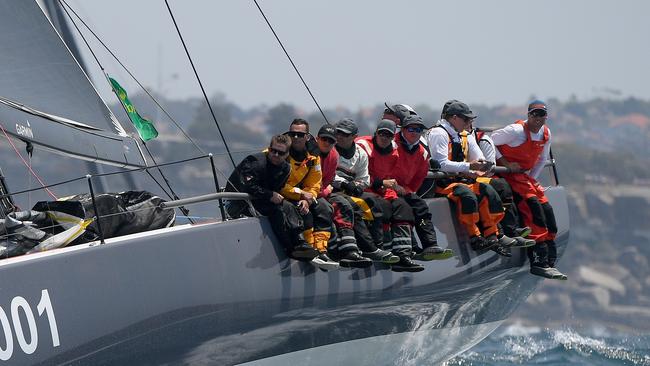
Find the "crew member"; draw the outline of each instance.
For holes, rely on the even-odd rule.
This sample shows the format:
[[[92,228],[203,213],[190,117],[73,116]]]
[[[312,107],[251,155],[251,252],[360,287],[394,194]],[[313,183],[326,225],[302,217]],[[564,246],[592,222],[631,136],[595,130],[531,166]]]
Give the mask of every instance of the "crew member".
[[[263,215],[268,216],[272,229],[290,257],[301,260],[311,260],[319,254],[312,246],[307,243],[303,235],[304,223],[302,216],[295,205],[287,200],[279,193],[289,179],[290,167],[286,159],[291,145],[291,139],[284,135],[273,136],[267,150],[259,153],[247,156],[235,169],[228,180],[226,191],[248,193],[251,197],[251,202],[255,210]],[[228,214],[232,217],[239,217],[243,215],[251,216],[255,213],[248,210],[248,204],[242,200],[232,200],[227,203]]]
[[[543,101],[535,100],[528,105],[528,119],[518,121],[492,133],[491,136],[498,150],[497,157],[497,163],[508,168],[510,173],[502,174],[512,188],[521,219],[532,231],[528,238],[535,240],[537,245],[528,248],[528,253],[531,267],[529,271],[533,274],[547,278],[564,280],[568,277],[554,267],[557,256],[556,244],[554,240],[557,233],[557,227],[553,210],[544,193],[544,189],[537,183],[537,178],[544,167],[550,155],[551,137],[550,129],[546,125],[548,115],[547,106]]]

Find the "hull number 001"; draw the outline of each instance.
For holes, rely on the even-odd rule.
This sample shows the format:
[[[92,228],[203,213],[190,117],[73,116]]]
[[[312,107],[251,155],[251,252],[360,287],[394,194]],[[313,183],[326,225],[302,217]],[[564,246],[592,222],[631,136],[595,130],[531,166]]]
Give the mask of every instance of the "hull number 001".
[[[0,360],[6,361],[10,359],[14,352],[14,335],[18,345],[23,352],[27,354],[31,354],[35,352],[38,346],[39,339],[38,334],[35,316],[30,305],[24,297],[17,296],[12,299],[10,306],[10,312],[8,315],[2,307],[0,307],[0,326],[3,331],[0,332]],[[48,290],[44,289],[41,293],[41,297],[39,302],[36,307],[39,317],[45,316],[48,320],[53,348],[60,346],[59,335],[54,310],[49,295]],[[4,343],[1,339],[4,336]]]

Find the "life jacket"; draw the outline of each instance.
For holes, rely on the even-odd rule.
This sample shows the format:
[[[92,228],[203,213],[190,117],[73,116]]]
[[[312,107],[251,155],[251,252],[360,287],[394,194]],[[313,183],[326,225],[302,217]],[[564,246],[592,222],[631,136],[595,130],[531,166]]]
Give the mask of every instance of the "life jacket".
[[[549,129],[545,124],[543,127],[543,137],[541,141],[535,141],[531,139],[531,134],[527,124],[523,120],[519,120],[514,123],[522,125],[526,137],[526,141],[520,145],[515,147],[512,147],[506,144],[497,146],[502,155],[507,161],[518,163],[521,168],[525,170],[529,170],[533,168],[537,162],[545,146],[549,139]]]
[[[485,135],[485,131],[481,130],[474,129],[474,132],[475,138],[478,144],[481,141],[488,141],[487,139],[483,139],[483,138]]]
[[[306,158],[302,161],[296,161],[293,157],[289,156],[287,160],[290,163],[291,169],[290,175],[284,187],[280,192],[285,198],[296,201],[300,199],[302,190],[310,193],[316,198],[320,192],[322,178],[322,174],[320,162],[320,157],[311,154],[307,152]]]
[[[403,138],[399,132],[394,139],[397,146],[398,163],[397,161],[394,177],[399,185],[406,189],[407,193],[417,192],[424,180],[429,169],[429,151],[420,143],[416,144],[410,151],[402,140]]]
[[[453,136],[442,125],[438,125],[433,128],[442,128],[447,133],[449,138],[448,151],[448,160],[456,162],[466,162],[469,155],[469,144],[467,131],[462,131],[459,133],[460,141],[454,141]],[[447,178],[441,178],[436,180],[436,185],[440,187],[446,187],[452,183],[459,182],[468,183],[468,178],[464,177],[449,177]]]
[[[449,138],[448,153],[448,158],[450,161],[461,162],[467,161],[467,157],[469,154],[469,149],[468,134],[465,130],[459,133],[460,141],[454,141],[453,136],[442,125],[438,125],[433,128],[441,128],[447,133]]]
[[[385,180],[386,179],[394,179],[395,167],[398,161],[398,155],[395,142],[391,142],[393,150],[387,154],[382,154],[374,147],[373,136],[363,136],[355,140],[356,144],[362,148],[368,156],[368,168],[370,177],[372,182],[377,179]]]

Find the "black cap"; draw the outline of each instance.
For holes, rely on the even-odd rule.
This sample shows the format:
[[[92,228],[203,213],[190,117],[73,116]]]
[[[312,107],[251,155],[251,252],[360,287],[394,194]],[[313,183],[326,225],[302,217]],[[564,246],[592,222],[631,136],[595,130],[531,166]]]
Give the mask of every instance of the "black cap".
[[[396,125],[393,121],[386,119],[382,119],[377,126],[376,131],[385,130],[390,132],[395,135],[396,129]]]
[[[446,113],[448,115],[462,115],[468,118],[472,118],[473,119],[477,117],[469,108],[468,105],[462,102],[458,101],[454,102],[452,102],[448,107]]]
[[[337,131],[340,131],[346,134],[350,134],[355,135],[358,133],[358,128],[356,124],[352,119],[348,118],[344,118],[336,123],[335,127]]]
[[[426,127],[423,121],[422,117],[421,117],[417,115],[409,115],[402,120],[402,127],[405,127],[411,125],[421,125],[422,127]]]
[[[461,102],[455,99],[449,99],[444,105],[441,112],[441,117],[444,118],[444,115],[447,114],[447,111],[450,105],[455,102]]]
[[[317,136],[320,137],[325,137],[333,139],[335,143],[337,141],[336,136],[336,130],[333,125],[328,124],[324,124],[319,130]]]

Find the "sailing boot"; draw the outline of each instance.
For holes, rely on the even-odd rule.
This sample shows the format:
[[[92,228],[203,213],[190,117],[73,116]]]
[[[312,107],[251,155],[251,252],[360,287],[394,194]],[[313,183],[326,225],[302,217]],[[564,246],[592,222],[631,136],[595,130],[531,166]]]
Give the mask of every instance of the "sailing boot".
[[[525,238],[520,236],[516,236],[512,238],[516,240],[516,243],[511,246],[513,248],[518,248],[516,247],[524,248],[532,246],[536,244],[535,240]]]
[[[502,234],[499,236],[498,237],[498,245],[502,247],[507,248],[511,247],[518,242],[517,241],[516,239],[515,239]]]
[[[315,248],[319,251],[319,255],[313,259],[312,259],[311,263],[318,268],[324,271],[335,270],[339,268],[339,263],[333,260],[327,255],[327,251],[328,241],[332,233],[325,231],[314,231],[313,234],[314,244]]]
[[[362,254],[363,256],[372,260],[376,262],[380,262],[386,264],[393,264],[399,262],[400,258],[388,251],[382,249],[378,249],[372,252],[363,252]]]
[[[507,257],[512,257],[512,253],[511,253],[510,249],[503,246],[498,245],[494,247],[491,250],[502,256]]]
[[[548,249],[548,262],[549,266],[554,272],[553,279],[562,280],[567,280],[568,276],[563,273],[556,268],[555,267],[556,262],[557,258],[557,250],[555,242],[551,240],[546,241]]]
[[[526,238],[532,231],[530,227],[526,226],[521,228],[516,228],[513,233],[514,235],[519,237]]]
[[[335,270],[339,269],[340,266],[339,263],[331,259],[325,252],[321,252],[319,255],[312,259],[310,263],[316,267],[324,271]]]
[[[408,256],[401,257],[399,262],[391,266],[391,270],[397,272],[419,272],[424,270],[424,267],[422,265],[414,263]]]
[[[357,250],[348,250],[341,253],[339,260],[339,264],[341,267],[352,268],[366,268],[372,266],[372,260],[368,258],[361,256]]]
[[[297,260],[310,261],[320,254],[316,249],[305,240],[304,233],[300,233],[294,240],[294,244],[289,254],[289,256]]]
[[[415,260],[424,261],[438,260],[442,260],[450,258],[453,256],[453,251],[450,249],[444,249],[436,244],[432,246],[427,247],[418,253],[414,254],[412,258]]]
[[[531,274],[550,279],[560,279],[557,278],[559,271],[557,271],[548,266],[548,250],[547,246],[545,242],[539,242],[534,246],[527,248],[528,255],[530,262],[530,272]]]
[[[450,249],[444,249],[438,245],[437,238],[433,224],[431,220],[427,218],[421,218],[415,226],[417,234],[420,239],[423,249],[418,253],[414,254],[412,258],[416,260],[426,261],[447,259],[453,256],[453,251]]]
[[[474,251],[479,251],[486,250],[490,249],[496,245],[497,243],[496,241],[488,242],[484,237],[480,236],[475,236],[471,237],[469,242],[471,247]]]

